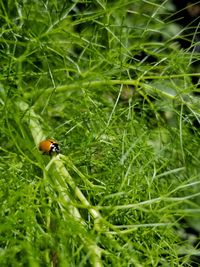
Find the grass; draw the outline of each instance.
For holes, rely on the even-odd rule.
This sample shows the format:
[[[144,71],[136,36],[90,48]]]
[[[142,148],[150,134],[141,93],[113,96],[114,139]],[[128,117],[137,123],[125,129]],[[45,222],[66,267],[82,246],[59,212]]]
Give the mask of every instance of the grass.
[[[0,197],[1,208],[0,225],[0,266],[96,266],[197,266],[199,262],[200,201],[199,162],[199,117],[200,113],[198,79],[198,62],[200,55],[192,50],[194,43],[191,44],[191,51],[182,49],[176,40],[177,37],[193,39],[182,35],[182,31],[173,21],[169,22],[170,14],[173,8],[169,1],[73,1],[16,1],[1,1],[1,25],[0,50],[1,56],[0,101],[1,115],[0,156],[1,186]],[[38,150],[38,143],[47,137],[55,138],[60,143],[61,154],[52,158],[41,154]]]

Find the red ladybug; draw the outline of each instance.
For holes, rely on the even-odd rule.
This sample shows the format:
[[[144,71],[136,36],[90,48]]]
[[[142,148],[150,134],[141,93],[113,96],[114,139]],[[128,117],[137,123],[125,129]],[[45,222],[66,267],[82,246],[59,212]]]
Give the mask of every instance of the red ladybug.
[[[46,139],[48,140],[44,140],[39,143],[39,150],[43,152],[43,154],[49,154],[51,156],[54,152],[58,154],[60,153],[60,149],[59,145],[55,140],[51,139]]]

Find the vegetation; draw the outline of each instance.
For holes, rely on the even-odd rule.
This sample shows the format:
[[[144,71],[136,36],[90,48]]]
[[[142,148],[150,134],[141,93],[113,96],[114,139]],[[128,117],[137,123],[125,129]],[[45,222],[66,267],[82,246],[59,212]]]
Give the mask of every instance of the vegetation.
[[[32,267],[47,266],[137,266],[198,266],[199,261],[200,205],[200,152],[199,148],[200,138],[199,132],[200,112],[198,79],[199,75],[198,71],[200,54],[195,52],[193,40],[188,49],[182,49],[176,38],[195,40],[190,36],[181,35],[183,30],[171,18],[174,8],[170,1],[119,0],[106,2],[102,0],[90,1],[38,1],[0,0],[1,25],[0,48],[1,57],[0,94],[1,125],[0,166],[1,173],[0,190],[1,215],[0,220],[0,266],[28,266]],[[61,154],[53,157],[41,154],[38,148],[39,141],[49,137],[58,141],[61,148]]]

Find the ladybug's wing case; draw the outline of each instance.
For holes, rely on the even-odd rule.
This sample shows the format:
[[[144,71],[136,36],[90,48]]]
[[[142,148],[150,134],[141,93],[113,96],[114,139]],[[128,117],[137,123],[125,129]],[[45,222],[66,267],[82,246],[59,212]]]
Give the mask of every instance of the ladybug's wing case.
[[[43,140],[45,141],[41,141],[39,145],[39,150],[45,153],[49,153],[49,152],[51,148],[52,143],[48,140]]]

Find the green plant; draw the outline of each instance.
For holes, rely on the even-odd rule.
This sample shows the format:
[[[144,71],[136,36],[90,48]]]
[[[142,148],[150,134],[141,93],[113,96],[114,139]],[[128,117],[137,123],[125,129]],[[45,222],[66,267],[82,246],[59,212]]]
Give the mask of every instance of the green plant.
[[[1,1],[1,20],[2,24],[0,41],[1,63],[1,85],[0,89],[1,125],[0,167],[1,173],[0,266],[180,266],[192,266],[193,260],[198,262],[199,232],[199,188],[199,105],[198,86],[192,82],[192,78],[199,76],[191,63],[199,58],[198,54],[184,52],[174,40],[174,32],[180,31],[174,23],[166,23],[164,18],[171,7],[168,1],[98,1],[16,1]],[[60,142],[61,154],[52,158],[39,154],[38,143],[47,137],[54,138]],[[187,228],[194,230],[196,235],[188,233]]]

